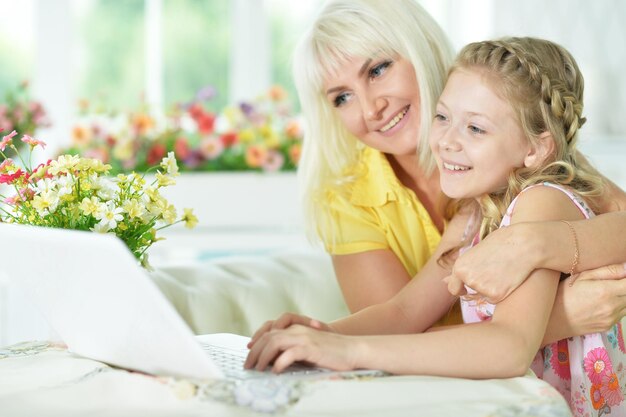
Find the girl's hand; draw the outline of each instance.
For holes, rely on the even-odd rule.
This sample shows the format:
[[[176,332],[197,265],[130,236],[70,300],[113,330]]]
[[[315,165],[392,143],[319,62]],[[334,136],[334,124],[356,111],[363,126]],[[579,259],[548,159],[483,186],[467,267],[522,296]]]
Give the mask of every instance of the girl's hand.
[[[615,264],[580,273],[572,286],[570,278],[560,283],[554,308],[553,315],[562,316],[565,323],[570,323],[571,329],[567,337],[591,333],[607,331],[626,314],[626,266],[622,264]]]
[[[495,230],[477,245],[463,253],[455,262],[451,274],[444,279],[451,294],[461,296],[466,294],[464,284],[473,289],[487,301],[493,304],[500,302],[520,286],[536,267],[538,260],[529,241],[527,230],[528,223],[522,223]]]
[[[250,350],[244,365],[246,369],[255,369],[262,372],[272,363],[272,372],[279,373],[295,362],[303,361],[313,365],[335,370],[351,370],[355,368],[356,346],[358,340],[353,337],[327,332],[296,324],[284,329],[266,332],[258,338]]]
[[[271,320],[266,322],[255,332],[247,346],[249,349],[252,348],[258,339],[265,334],[273,330],[285,329],[293,325],[297,324],[310,327],[316,329],[331,332],[332,330],[330,326],[320,321],[305,316],[292,313],[284,313],[276,320]]]

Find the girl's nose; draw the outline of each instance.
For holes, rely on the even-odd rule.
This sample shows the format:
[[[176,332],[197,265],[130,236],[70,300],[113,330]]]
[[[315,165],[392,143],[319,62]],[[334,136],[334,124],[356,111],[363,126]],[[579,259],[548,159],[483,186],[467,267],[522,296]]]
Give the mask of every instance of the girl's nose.
[[[458,140],[457,141],[457,136],[453,128],[448,128],[443,132],[438,141],[439,148],[447,151],[454,152],[461,150],[461,146]]]

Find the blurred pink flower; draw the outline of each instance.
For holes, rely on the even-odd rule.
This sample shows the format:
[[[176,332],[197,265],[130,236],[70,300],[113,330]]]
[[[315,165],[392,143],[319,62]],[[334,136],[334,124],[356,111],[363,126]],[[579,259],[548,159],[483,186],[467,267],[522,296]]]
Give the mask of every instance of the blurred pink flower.
[[[214,137],[208,137],[203,139],[200,143],[200,152],[202,156],[208,160],[213,160],[217,158],[223,153],[224,147],[221,141]]]
[[[14,129],[12,132],[7,135],[3,136],[2,142],[1,140],[0,143],[0,151],[4,151],[6,147],[12,143],[12,138],[16,136],[18,134],[17,133]]]
[[[267,153],[266,159],[262,165],[263,170],[270,172],[274,172],[280,170],[284,164],[285,160],[284,156],[280,152],[272,150]]]
[[[40,140],[35,139],[28,135],[24,134],[22,138],[21,137],[22,142],[29,144],[32,148],[37,147],[35,146],[40,145],[44,150],[47,145],[46,144],[46,143]]]

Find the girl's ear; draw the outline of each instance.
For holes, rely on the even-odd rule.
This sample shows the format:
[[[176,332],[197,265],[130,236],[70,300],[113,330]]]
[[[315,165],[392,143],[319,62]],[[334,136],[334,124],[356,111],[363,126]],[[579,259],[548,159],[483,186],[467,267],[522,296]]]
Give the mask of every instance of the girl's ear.
[[[535,144],[531,146],[529,151],[524,160],[524,166],[532,168],[533,167],[537,167],[541,164],[553,153],[555,149],[555,145],[554,140],[550,132],[546,131],[539,135]]]

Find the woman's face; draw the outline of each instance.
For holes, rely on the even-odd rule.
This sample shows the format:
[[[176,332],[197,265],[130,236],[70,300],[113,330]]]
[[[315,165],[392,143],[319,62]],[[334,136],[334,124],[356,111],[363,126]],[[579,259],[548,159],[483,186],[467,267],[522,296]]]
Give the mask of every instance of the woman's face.
[[[344,62],[335,74],[330,75],[325,79],[324,88],[327,98],[348,130],[361,141],[371,147],[388,154],[399,155],[415,154],[417,146],[420,122],[419,118],[420,98],[414,67],[405,59],[399,57],[396,59],[352,58]]]

